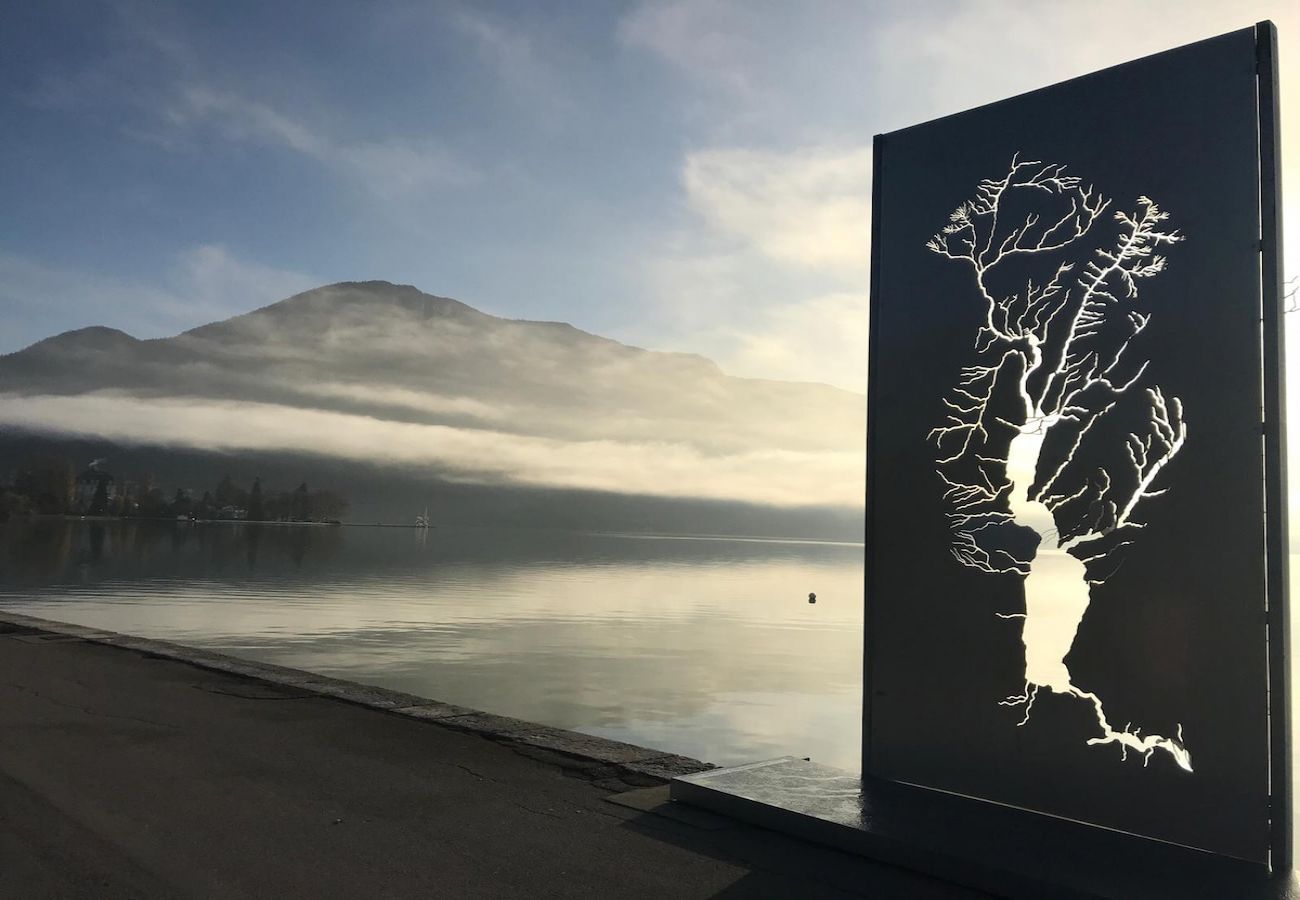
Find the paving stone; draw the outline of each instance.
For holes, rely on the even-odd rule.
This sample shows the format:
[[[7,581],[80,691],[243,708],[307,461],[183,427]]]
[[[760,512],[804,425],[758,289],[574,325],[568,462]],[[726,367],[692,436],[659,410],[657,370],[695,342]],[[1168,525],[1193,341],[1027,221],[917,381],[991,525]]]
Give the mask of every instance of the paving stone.
[[[0,613],[0,622],[8,626],[23,627],[31,628],[38,627],[43,624],[53,624],[41,619],[21,614],[5,611]]]
[[[54,635],[91,640],[98,640],[115,635],[115,632],[83,626],[64,623],[50,622],[43,622],[39,629]]]
[[[426,698],[374,686],[339,680],[325,679],[318,681],[309,681],[297,683],[302,689],[365,706],[382,709],[393,709],[401,707],[409,707],[429,702]]]
[[[17,634],[13,635],[14,639],[33,644],[79,642],[84,642],[83,638],[77,636],[58,634],[37,632],[33,632],[26,634]]]
[[[715,768],[712,764],[674,754],[668,754],[643,761],[634,761],[622,764],[621,768],[637,774],[668,780],[681,775],[693,774]]]
[[[484,734],[499,735],[508,732],[519,732],[538,727],[533,723],[509,717],[477,712],[472,714],[445,718],[442,723],[449,727]]]
[[[428,720],[439,720],[452,717],[482,714],[478,711],[472,709],[434,701],[427,701],[418,705],[395,707],[390,710],[394,713],[415,719]]]
[[[123,648],[169,656],[179,656],[180,646],[165,641],[115,633],[110,633],[99,639],[99,642]]]
[[[655,750],[571,731],[534,724],[530,724],[525,729],[506,732],[503,736],[535,746],[605,762],[620,763],[649,759],[666,755],[664,751]]]
[[[237,658],[215,653],[204,653],[211,661],[210,667],[233,674],[256,678],[279,684],[299,684],[307,682],[324,682],[332,680],[321,675],[267,663]]]

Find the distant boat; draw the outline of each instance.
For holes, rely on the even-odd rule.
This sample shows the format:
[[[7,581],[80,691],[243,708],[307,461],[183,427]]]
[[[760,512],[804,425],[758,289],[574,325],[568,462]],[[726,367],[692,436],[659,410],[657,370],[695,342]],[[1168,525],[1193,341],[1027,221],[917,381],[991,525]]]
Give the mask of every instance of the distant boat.
[[[431,524],[427,507],[426,507],[422,515],[417,515],[415,521],[415,527],[425,529],[431,528]]]

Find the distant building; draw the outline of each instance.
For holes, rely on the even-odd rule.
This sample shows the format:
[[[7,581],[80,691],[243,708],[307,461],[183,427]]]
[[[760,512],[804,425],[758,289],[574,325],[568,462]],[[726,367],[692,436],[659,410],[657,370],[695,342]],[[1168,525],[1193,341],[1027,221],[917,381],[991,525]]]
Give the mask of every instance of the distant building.
[[[76,477],[74,491],[74,508],[83,514],[89,513],[104,514],[106,509],[93,509],[96,497],[102,485],[105,505],[110,504],[116,499],[117,493],[116,481],[112,475],[100,467],[102,460],[95,459]]]

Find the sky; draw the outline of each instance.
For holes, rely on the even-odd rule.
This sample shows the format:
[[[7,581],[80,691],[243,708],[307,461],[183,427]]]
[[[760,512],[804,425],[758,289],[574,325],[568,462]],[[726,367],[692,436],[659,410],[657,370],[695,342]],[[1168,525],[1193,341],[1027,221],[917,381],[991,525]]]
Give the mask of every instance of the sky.
[[[0,17],[0,319],[0,354],[68,329],[103,323],[141,337],[162,337],[259,307],[322,283],[374,279],[405,283],[506,317],[561,321],[641,347],[704,353],[733,375],[824,382],[864,392],[872,136],[1270,18],[1281,33],[1286,209],[1294,225],[1284,251],[1289,273],[1300,268],[1300,4],[1210,0],[807,2],[692,0],[557,3],[57,2],[7,4]]]

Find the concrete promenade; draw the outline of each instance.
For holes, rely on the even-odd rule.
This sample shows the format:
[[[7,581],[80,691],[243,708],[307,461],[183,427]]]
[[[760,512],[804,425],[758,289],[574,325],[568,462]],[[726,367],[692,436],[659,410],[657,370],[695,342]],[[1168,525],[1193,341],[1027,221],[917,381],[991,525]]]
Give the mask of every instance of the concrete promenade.
[[[665,777],[703,767],[697,761],[451,706],[420,698],[183,647],[0,612],[0,898],[308,897],[845,898],[955,900],[983,895],[666,802]]]

